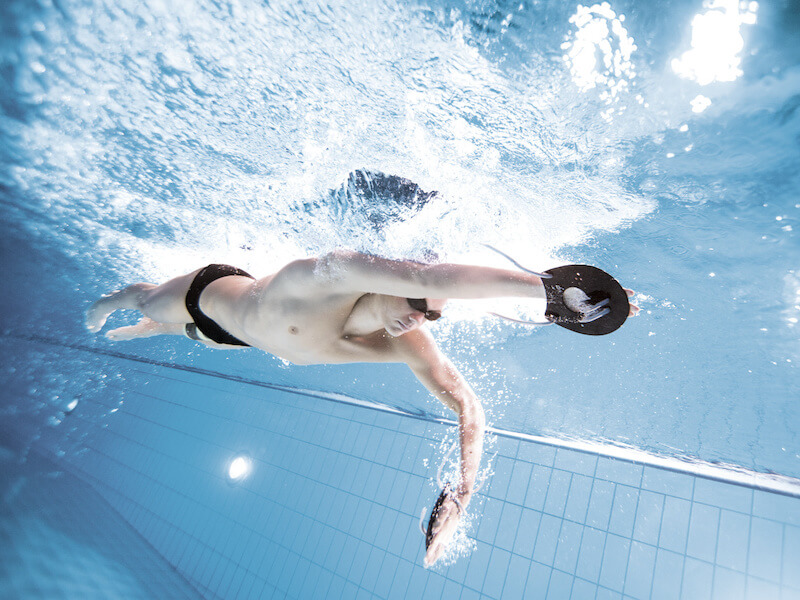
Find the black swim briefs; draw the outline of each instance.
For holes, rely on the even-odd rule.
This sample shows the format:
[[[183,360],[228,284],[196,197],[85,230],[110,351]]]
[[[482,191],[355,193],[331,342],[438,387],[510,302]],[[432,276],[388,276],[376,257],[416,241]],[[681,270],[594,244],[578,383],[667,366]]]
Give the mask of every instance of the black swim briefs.
[[[187,293],[185,301],[186,307],[193,320],[196,327],[205,337],[217,343],[222,344],[241,346],[249,346],[249,345],[230,334],[200,310],[199,305],[199,298],[204,289],[212,282],[223,277],[236,275],[248,277],[254,279],[251,275],[244,271],[229,265],[217,264],[212,264],[200,270],[193,280]],[[187,327],[187,335],[190,328]]]

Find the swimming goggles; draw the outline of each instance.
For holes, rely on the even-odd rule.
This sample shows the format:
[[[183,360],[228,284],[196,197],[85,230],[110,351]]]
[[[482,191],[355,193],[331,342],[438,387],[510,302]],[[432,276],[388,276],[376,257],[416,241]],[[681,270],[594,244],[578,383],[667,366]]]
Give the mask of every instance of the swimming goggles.
[[[438,320],[442,316],[441,311],[435,310],[428,310],[428,307],[426,299],[418,299],[406,298],[408,305],[414,310],[424,314],[425,320],[432,321]]]

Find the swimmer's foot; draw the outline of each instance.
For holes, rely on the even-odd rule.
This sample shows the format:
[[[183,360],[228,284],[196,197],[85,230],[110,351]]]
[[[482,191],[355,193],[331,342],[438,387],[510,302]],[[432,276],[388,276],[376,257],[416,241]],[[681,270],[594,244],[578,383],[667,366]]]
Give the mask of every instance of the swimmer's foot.
[[[162,334],[163,325],[144,316],[136,325],[120,327],[109,331],[104,336],[113,341],[125,341],[133,339],[149,337]]]
[[[86,314],[85,325],[90,332],[96,333],[101,330],[109,316],[118,309],[129,309],[140,310],[147,293],[157,287],[153,284],[147,283],[138,283],[105,295],[95,302],[88,310]]]
[[[113,292],[97,300],[86,312],[85,325],[88,331],[92,333],[97,333],[101,330],[108,318],[117,308],[114,298],[119,292]]]

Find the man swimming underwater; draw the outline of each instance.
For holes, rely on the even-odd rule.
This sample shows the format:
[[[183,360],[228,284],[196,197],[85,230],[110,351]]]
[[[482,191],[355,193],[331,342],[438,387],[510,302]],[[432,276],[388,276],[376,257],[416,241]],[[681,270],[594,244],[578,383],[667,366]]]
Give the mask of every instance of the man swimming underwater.
[[[440,318],[448,298],[473,299],[496,297],[524,297],[548,300],[547,320],[590,334],[607,333],[640,310],[626,301],[631,294],[600,270],[581,265],[556,268],[542,274],[454,264],[423,264],[411,261],[397,261],[340,249],[322,257],[293,261],[272,275],[259,279],[228,265],[211,265],[162,284],[138,283],[100,298],[87,312],[86,325],[91,332],[99,332],[112,312],[119,309],[136,309],[145,315],[136,325],[109,330],[105,336],[116,341],[166,334],[184,335],[215,348],[255,347],[297,364],[374,362],[405,363],[430,392],[458,415],[461,453],[459,484],[453,489],[446,485],[431,515],[426,540],[425,566],[432,565],[441,557],[453,537],[462,514],[471,501],[482,453],[485,419],[481,403],[460,373],[438,348],[425,323]]]

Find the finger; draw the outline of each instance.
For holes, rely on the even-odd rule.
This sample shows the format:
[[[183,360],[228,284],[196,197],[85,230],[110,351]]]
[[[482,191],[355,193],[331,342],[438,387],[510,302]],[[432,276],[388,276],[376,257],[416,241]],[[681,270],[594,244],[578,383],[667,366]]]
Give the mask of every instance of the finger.
[[[592,312],[588,313],[585,317],[580,320],[580,323],[584,324],[592,322],[610,313],[610,308],[604,308],[598,312]]]
[[[632,290],[627,288],[623,288],[626,293],[629,297],[634,295],[635,292]]]
[[[442,549],[440,544],[434,543],[428,550],[424,559],[424,566],[428,567],[435,564],[441,554]]]

